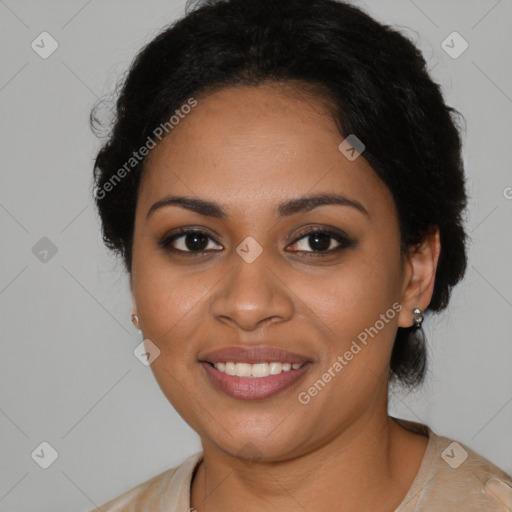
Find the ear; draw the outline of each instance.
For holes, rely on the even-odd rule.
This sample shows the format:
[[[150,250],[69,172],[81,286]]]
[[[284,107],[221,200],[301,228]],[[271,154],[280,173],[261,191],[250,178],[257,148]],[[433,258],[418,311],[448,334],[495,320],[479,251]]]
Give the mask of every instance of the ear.
[[[411,327],[414,323],[413,310],[418,307],[422,312],[429,306],[433,292],[438,261],[441,248],[439,232],[439,228],[436,225],[431,231],[426,234],[422,242],[415,246],[411,246],[404,262],[404,279],[402,297],[400,302],[402,306],[398,319],[398,327]]]

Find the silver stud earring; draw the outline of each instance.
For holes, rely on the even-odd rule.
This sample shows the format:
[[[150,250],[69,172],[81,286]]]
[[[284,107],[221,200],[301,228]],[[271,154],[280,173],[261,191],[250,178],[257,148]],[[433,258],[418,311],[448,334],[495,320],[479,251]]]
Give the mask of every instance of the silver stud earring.
[[[419,308],[415,308],[413,311],[414,323],[415,328],[418,329],[420,328],[423,320],[423,316],[422,312]]]

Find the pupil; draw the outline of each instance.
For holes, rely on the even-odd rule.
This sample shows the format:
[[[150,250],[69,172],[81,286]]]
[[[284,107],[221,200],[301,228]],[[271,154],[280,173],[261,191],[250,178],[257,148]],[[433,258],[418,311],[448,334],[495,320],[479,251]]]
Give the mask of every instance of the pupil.
[[[309,236],[309,240],[310,246],[313,250],[318,250],[320,251],[328,249],[330,244],[330,235],[323,233],[316,233]]]
[[[200,233],[195,233],[193,234],[187,234],[185,240],[186,249],[200,251],[205,249],[207,245],[207,237]]]

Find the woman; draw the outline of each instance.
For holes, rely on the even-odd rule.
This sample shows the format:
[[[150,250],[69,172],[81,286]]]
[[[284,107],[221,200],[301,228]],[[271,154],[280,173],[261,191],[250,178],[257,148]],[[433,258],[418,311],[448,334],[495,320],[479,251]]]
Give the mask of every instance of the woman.
[[[391,417],[387,411],[388,386],[395,381],[411,388],[421,383],[427,366],[422,324],[425,313],[445,309],[453,286],[463,277],[466,266],[466,237],[462,223],[466,200],[460,138],[454,119],[457,111],[445,105],[438,85],[431,80],[419,50],[402,35],[348,4],[331,0],[230,0],[205,2],[157,36],[134,60],[118,100],[116,122],[95,163],[95,193],[106,245],[121,256],[129,274],[134,306],[132,320],[145,339],[141,357],[148,361],[164,395],[201,438],[202,451],[175,467],[109,501],[97,510],[231,511],[272,509],[282,511],[503,511],[512,506],[512,482],[507,474],[465,446],[433,432],[428,426]]]

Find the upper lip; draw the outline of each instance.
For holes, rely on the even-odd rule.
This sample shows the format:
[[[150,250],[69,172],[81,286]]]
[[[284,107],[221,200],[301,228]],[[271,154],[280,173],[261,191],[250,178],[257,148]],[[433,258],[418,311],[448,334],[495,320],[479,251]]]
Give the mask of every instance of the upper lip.
[[[268,346],[233,346],[220,348],[206,353],[199,354],[199,361],[214,363],[225,362],[237,362],[255,364],[265,362],[278,362],[294,364],[301,364],[310,361],[307,357],[298,354],[274,347]]]

